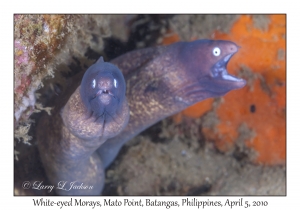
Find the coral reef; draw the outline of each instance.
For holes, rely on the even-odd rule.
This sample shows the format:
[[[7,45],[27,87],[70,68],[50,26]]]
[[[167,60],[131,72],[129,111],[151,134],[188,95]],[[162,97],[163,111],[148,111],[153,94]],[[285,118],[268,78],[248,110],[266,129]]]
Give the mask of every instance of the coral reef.
[[[14,17],[14,49],[15,53],[14,80],[14,114],[15,134],[22,140],[27,143],[31,139],[26,137],[27,134],[21,134],[18,130],[24,130],[22,127],[26,128],[31,125],[33,121],[29,119],[32,113],[43,110],[50,111],[49,107],[44,108],[43,102],[38,97],[35,91],[45,86],[53,92],[55,91],[53,85],[56,82],[61,80],[61,75],[57,72],[62,71],[60,66],[69,66],[72,62],[74,57],[79,58],[83,58],[88,48],[98,52],[102,50],[104,45],[102,38],[110,36],[111,32],[108,24],[110,20],[111,16],[107,15],[30,15],[16,14]],[[63,71],[69,72],[70,68],[64,68]]]
[[[14,34],[15,60],[14,78],[15,78],[14,90],[15,108],[15,125],[17,125],[20,120],[22,122],[27,120],[34,110],[36,101],[35,92],[42,84],[43,79],[48,76],[53,76],[54,73],[53,68],[53,64],[48,65],[50,62],[58,52],[62,46],[62,44],[65,40],[69,30],[67,24],[72,20],[71,16],[55,15],[56,16],[48,15],[15,15],[14,18],[15,27]]]
[[[122,150],[114,165],[107,170],[107,180],[104,195],[115,195],[285,195],[285,159],[286,139],[285,134],[286,84],[285,53],[286,15],[175,15],[163,20],[158,16],[145,15],[143,20],[140,15],[15,15],[15,47],[15,87],[15,140],[34,142],[34,138],[27,134],[33,119],[28,118],[32,113],[44,110],[50,113],[51,107],[47,107],[43,96],[37,97],[36,89],[45,86],[38,91],[45,93],[58,91],[53,84],[61,80],[61,71],[65,75],[69,75],[73,63],[80,63],[81,69],[88,67],[104,51],[103,57],[112,59],[107,52],[114,53],[116,57],[128,50],[162,44],[167,45],[181,40],[188,41],[203,38],[232,40],[242,47],[231,60],[228,67],[229,72],[247,80],[248,85],[241,90],[232,92],[221,98],[208,99],[185,110],[172,118],[164,120],[130,141]],[[34,51],[41,53],[40,62],[36,62],[32,49],[36,44],[41,47]],[[51,40],[57,42],[54,46],[60,46],[59,50],[48,46]],[[46,39],[53,31],[60,39]],[[103,42],[104,37],[115,37],[114,42]],[[159,27],[158,21],[170,27]],[[135,40],[139,40],[133,44],[134,48],[127,46]],[[16,149],[15,154],[17,159],[20,150]],[[138,33],[131,37],[134,28]],[[90,50],[99,54],[89,54]],[[58,31],[63,32],[64,36],[60,36]],[[49,48],[49,54],[43,50]],[[155,37],[164,35],[158,39]],[[37,63],[41,66],[36,68]]]

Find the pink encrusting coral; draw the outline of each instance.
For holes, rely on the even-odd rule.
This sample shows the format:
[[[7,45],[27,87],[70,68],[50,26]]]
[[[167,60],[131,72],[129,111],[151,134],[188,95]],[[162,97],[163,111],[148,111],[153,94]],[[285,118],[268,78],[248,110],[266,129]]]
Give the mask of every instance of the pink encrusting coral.
[[[53,77],[55,66],[62,62],[60,61],[67,62],[70,57],[69,53],[65,49],[67,44],[66,39],[71,32],[69,25],[73,25],[73,23],[77,18],[70,15],[14,15],[14,114],[15,138],[29,145],[32,137],[28,135],[29,128],[34,121],[30,119],[31,114],[45,109],[50,115],[50,108],[44,108],[42,104],[36,100],[36,91],[43,86],[44,79],[50,76]]]
[[[55,16],[39,15],[15,15],[14,18],[15,27],[14,36],[14,80],[15,118],[15,125],[17,125],[20,120],[24,123],[35,109],[35,104],[36,102],[34,94],[37,89],[42,85],[42,81],[46,76],[53,75],[53,65],[51,62],[56,53],[59,53],[59,47],[66,39],[60,35],[65,32],[66,29],[60,30],[67,21],[71,19],[70,17],[61,15],[61,16],[53,15]]]
[[[28,107],[30,107],[29,111],[29,115],[31,114],[34,109],[35,99],[32,90],[26,90],[30,87],[31,81],[31,77],[27,74],[26,69],[30,69],[34,66],[33,62],[29,60],[28,47],[23,45],[22,45],[20,40],[15,40],[14,44],[15,48],[15,69],[18,69],[23,70],[19,75],[17,78],[15,74],[15,85],[14,83],[15,90],[14,88],[15,95],[22,95],[24,96],[21,103],[18,107],[18,109],[15,109],[15,118],[17,121],[19,120],[21,115],[27,108]],[[27,92],[26,96],[25,97],[24,93]]]
[[[16,67],[19,67],[23,65],[27,65],[29,60],[28,49],[27,51],[27,46],[23,46],[21,45],[21,41],[19,40],[15,40],[14,44],[15,48],[15,63]]]
[[[111,35],[111,31],[109,25],[111,15],[32,15],[16,14],[14,17],[14,115],[15,135],[22,135],[18,132],[20,126],[26,128],[33,122],[29,118],[32,113],[44,110],[49,113],[49,109],[44,107],[36,96],[36,91],[45,85],[47,89],[51,89],[54,83],[63,81],[60,74],[56,73],[60,71],[71,71],[68,67],[72,62],[72,57],[80,58],[84,58],[86,50],[90,48],[99,53],[103,48],[103,44],[102,37],[107,37]],[[59,69],[58,66],[63,66],[64,68]]]

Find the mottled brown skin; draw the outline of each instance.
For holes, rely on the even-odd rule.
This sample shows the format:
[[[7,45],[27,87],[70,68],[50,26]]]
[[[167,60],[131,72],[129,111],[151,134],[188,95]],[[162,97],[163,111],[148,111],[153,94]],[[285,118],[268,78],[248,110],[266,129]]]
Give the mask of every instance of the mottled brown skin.
[[[117,136],[104,143],[97,151],[101,158],[105,167],[108,167],[115,158],[123,144],[145,129],[157,122],[182,110],[191,105],[210,97],[222,96],[231,90],[241,88],[246,84],[245,80],[240,79],[232,76],[227,73],[226,68],[227,63],[232,55],[237,52],[239,47],[234,43],[229,41],[215,40],[198,40],[191,42],[180,42],[167,46],[138,50],[130,52],[111,61],[121,69],[124,75],[127,85],[127,89],[126,96],[129,103],[130,111],[130,120],[127,127]],[[212,53],[216,46],[220,49],[220,55],[216,56]]]
[[[123,98],[114,115],[117,120],[112,120],[103,114],[94,115],[90,112],[97,112],[99,107],[93,111],[84,104],[85,97],[88,93],[84,92],[83,97],[80,93],[80,89],[83,89],[83,85],[88,85],[92,84],[93,80],[89,81],[85,84],[83,79],[81,85],[75,91],[64,106],[62,110],[60,106],[56,106],[51,118],[47,117],[41,119],[37,131],[38,146],[41,159],[47,175],[50,181],[56,188],[56,193],[60,195],[99,195],[104,185],[104,171],[102,163],[99,157],[94,151],[109,138],[112,138],[122,131],[127,124],[129,115],[129,111],[127,102],[125,98],[125,89],[123,92]],[[103,75],[103,69],[109,68],[116,69],[113,65],[106,63],[102,60],[89,68],[85,75],[89,75],[92,68],[99,72],[101,68],[100,75]],[[109,106],[111,106],[111,99],[115,95],[109,95],[108,92],[96,95],[93,101],[99,101],[100,107],[105,107],[100,100],[104,97]],[[99,82],[100,87],[104,78],[99,76]],[[96,93],[99,89],[98,84],[95,83]],[[81,189],[74,189],[76,184]],[[121,73],[119,72],[123,80],[124,85],[126,85]]]
[[[126,95],[130,112],[130,119],[125,129],[120,133],[104,142],[104,138],[92,138],[86,133],[103,133],[98,125],[98,120],[92,122],[87,118],[81,118],[84,109],[80,100],[78,89],[74,93],[60,115],[60,108],[64,106],[64,100],[58,101],[52,117],[41,120],[37,135],[39,139],[41,158],[51,183],[55,183],[63,179],[68,180],[79,177],[87,184],[95,185],[97,189],[89,194],[100,194],[104,179],[104,168],[110,165],[118,153],[123,144],[148,127],[162,119],[178,112],[195,103],[210,97],[222,96],[231,90],[240,88],[245,85],[245,81],[229,75],[226,70],[227,63],[232,55],[237,52],[238,46],[231,42],[227,41],[198,40],[193,42],[181,42],[168,46],[142,49],[130,52],[115,59],[111,62],[119,67],[124,75],[126,82]],[[77,135],[82,135],[81,130],[77,127],[86,119],[84,136],[90,138],[88,142],[80,139]],[[79,110],[78,114],[69,114],[73,110]],[[75,82],[81,78],[74,78]],[[66,93],[65,98],[70,97]],[[97,149],[96,153],[92,152]]]

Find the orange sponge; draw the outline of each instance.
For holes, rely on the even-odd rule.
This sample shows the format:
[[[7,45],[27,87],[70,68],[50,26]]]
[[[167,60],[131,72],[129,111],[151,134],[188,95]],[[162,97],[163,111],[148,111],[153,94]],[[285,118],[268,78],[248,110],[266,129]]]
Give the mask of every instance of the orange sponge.
[[[232,91],[223,97],[220,104],[214,111],[219,120],[217,124],[211,127],[203,127],[202,131],[207,138],[213,141],[218,149],[224,152],[230,151],[237,142],[243,136],[244,145],[254,151],[252,161],[258,163],[272,165],[285,163],[286,157],[286,61],[285,57],[286,47],[286,15],[267,15],[260,17],[264,19],[265,24],[261,27],[255,19],[259,16],[241,15],[239,19],[234,23],[229,33],[226,34],[216,31],[211,35],[211,38],[229,40],[233,41],[241,47],[239,51],[231,60],[227,68],[230,73],[242,77],[247,80],[247,86],[239,90]],[[176,116],[175,120],[180,121],[182,115],[195,118],[199,117],[205,112],[212,109],[213,98],[199,103],[185,110]]]
[[[216,39],[227,39],[235,41],[242,47],[237,55],[233,57],[228,67],[230,71],[237,73],[240,68],[246,67],[254,73],[248,75],[248,86],[244,88],[230,93],[223,97],[224,101],[217,109],[217,115],[220,120],[217,126],[217,137],[218,147],[223,150],[227,147],[223,145],[234,143],[238,136],[239,127],[244,123],[255,134],[250,138],[245,140],[245,144],[257,152],[254,162],[268,164],[281,164],[285,162],[286,156],[286,83],[285,52],[286,48],[285,41],[285,25],[285,15],[269,15],[270,22],[266,30],[255,27],[252,16],[242,15],[234,25],[229,34],[224,34],[216,32],[214,35]],[[206,128],[206,133],[210,130]]]

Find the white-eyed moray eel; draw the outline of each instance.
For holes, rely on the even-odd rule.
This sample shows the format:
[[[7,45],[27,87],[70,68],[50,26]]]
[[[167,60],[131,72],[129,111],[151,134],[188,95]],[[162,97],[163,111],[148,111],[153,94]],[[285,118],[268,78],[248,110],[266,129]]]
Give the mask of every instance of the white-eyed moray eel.
[[[104,170],[112,163],[122,146],[129,140],[144,130],[157,122],[207,98],[221,96],[232,90],[241,88],[246,84],[245,80],[229,75],[226,69],[227,64],[231,57],[237,52],[239,47],[234,42],[219,40],[198,40],[190,42],[179,42],[172,45],[141,49],[129,52],[109,62],[104,62],[102,57],[82,75],[72,78],[75,82],[57,103],[51,115],[43,114],[37,126],[36,133],[38,152],[33,153],[42,162],[37,162],[37,166],[22,171],[32,176],[19,176],[15,174],[15,191],[21,195],[25,188],[19,185],[24,184],[20,177],[31,177],[30,184],[35,186],[40,183],[31,183],[37,180],[42,181],[47,179],[50,184],[54,186],[55,193],[59,195],[100,195],[104,186],[105,176]],[[25,165],[15,164],[15,171],[19,172],[16,167],[23,167]],[[35,177],[34,169],[42,172]]]

